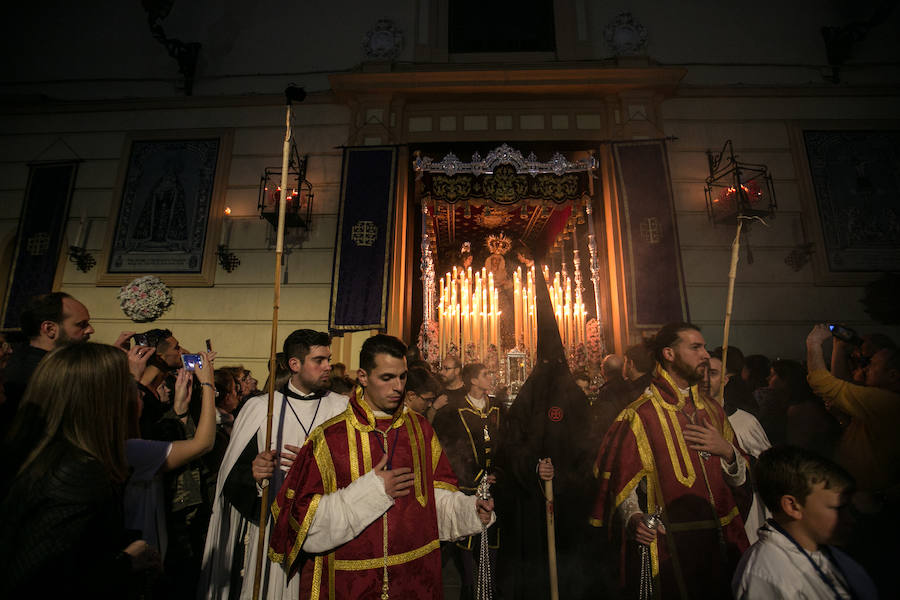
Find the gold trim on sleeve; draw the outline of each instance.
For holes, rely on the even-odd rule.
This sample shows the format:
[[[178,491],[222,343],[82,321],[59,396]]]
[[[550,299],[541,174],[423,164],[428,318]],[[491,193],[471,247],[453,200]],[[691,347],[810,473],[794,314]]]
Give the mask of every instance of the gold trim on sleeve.
[[[446,490],[452,492],[456,492],[460,490],[457,487],[449,483],[443,481],[435,480],[432,487]]]
[[[287,558],[286,568],[288,572],[296,559],[301,549],[307,535],[313,519],[318,507],[319,502],[322,496],[316,493],[312,498],[303,520],[295,530],[297,533],[294,544]],[[292,517],[291,522],[292,529],[296,522]]]
[[[324,435],[322,431],[320,431],[313,443],[314,443],[314,454],[320,473],[323,484],[324,493],[332,493],[337,490],[336,473],[331,453]]]

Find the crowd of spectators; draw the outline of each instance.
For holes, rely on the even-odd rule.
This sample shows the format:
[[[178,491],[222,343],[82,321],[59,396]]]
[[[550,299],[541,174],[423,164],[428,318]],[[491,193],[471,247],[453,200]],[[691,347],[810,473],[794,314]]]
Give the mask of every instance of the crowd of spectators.
[[[89,343],[93,331],[87,307],[65,293],[53,293],[34,298],[22,312],[20,330],[0,333],[0,432],[4,440],[0,486],[0,590],[4,597],[80,592],[105,597],[194,598],[196,594],[219,470],[228,447],[235,419],[248,400],[268,390],[242,365],[217,366],[213,351],[196,352],[200,362],[188,369],[182,356],[190,354],[173,331],[156,328],[141,332],[123,332],[113,345]],[[839,542],[843,549],[832,563],[836,587],[866,597],[855,563],[861,564],[883,591],[889,589],[889,555],[875,539],[894,540],[900,497],[900,444],[895,429],[900,420],[900,350],[884,334],[834,336],[827,326],[815,325],[807,337],[805,362],[745,353],[733,346],[711,350],[701,362],[699,392],[704,400],[718,403],[754,476],[752,504],[741,509],[748,539],[754,545],[735,574],[734,593],[741,598],[771,597],[778,584],[753,579],[767,577],[767,553],[783,530],[802,536],[806,499],[833,492],[846,498],[857,520],[855,530],[840,540],[833,527],[816,539],[817,547]],[[412,347],[404,399],[405,407],[426,417],[442,437],[449,411],[466,410],[483,420],[483,444],[489,449],[501,439],[505,389],[482,364],[465,365],[453,355],[437,366],[422,361]],[[587,373],[574,374],[590,406],[590,444],[597,449],[630,405],[649,392],[660,350],[649,340],[603,358],[599,390]],[[332,363],[327,370],[328,390],[347,397],[358,384],[342,363]],[[292,374],[289,355],[276,356],[275,390],[286,390]],[[476,451],[465,467],[472,486],[489,473]],[[472,540],[464,563],[464,594],[472,594]],[[465,464],[455,448],[445,448],[452,464]],[[552,466],[537,465],[541,479],[552,478]],[[497,423],[489,428],[490,407],[497,405]],[[830,361],[822,348],[831,343]]]

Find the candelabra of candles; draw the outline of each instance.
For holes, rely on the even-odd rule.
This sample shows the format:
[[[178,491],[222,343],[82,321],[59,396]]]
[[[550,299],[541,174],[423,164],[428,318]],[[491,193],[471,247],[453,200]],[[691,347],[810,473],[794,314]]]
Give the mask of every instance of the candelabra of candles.
[[[499,307],[499,290],[495,287],[493,274],[484,269],[472,272],[471,266],[464,270],[455,267],[439,280],[438,325],[438,341],[441,358],[458,350],[465,359],[465,350],[474,348],[474,354],[484,360],[492,344],[501,357],[503,350],[521,350],[533,365],[537,342],[537,316],[534,279],[535,271],[533,266],[524,271],[520,266],[513,274],[513,293],[514,319],[504,327],[512,326],[515,342],[512,348],[502,348],[500,332],[502,312]],[[563,345],[570,350],[586,341],[586,311],[580,289],[566,273],[555,272],[551,279],[549,268],[544,267],[543,274],[548,286],[552,306]]]
[[[574,347],[585,341],[586,312],[579,286],[574,286],[571,278],[565,273],[555,272],[551,281],[549,267],[544,266],[543,275],[548,286],[553,310],[563,345],[568,348]],[[524,276],[520,266],[513,275],[515,318],[515,328],[517,344],[522,346],[532,355],[536,349],[537,336],[536,313],[536,304],[534,282],[535,272],[534,267],[529,268]]]
[[[474,272],[470,266],[464,270],[454,267],[452,271],[447,273],[440,281],[440,287],[438,311],[439,319],[439,345],[441,357],[446,356],[452,346],[464,353],[471,343],[477,354],[483,361],[491,344],[499,349],[499,320],[501,313],[499,306],[499,290],[495,288],[493,274],[484,269]]]

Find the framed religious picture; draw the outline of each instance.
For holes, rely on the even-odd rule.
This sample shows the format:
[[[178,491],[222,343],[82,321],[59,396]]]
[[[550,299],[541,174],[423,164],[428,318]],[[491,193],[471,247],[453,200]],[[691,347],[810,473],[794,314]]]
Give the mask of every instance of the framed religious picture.
[[[864,121],[842,121],[799,122],[792,130],[800,172],[800,189],[806,229],[812,236],[812,258],[818,283],[858,285],[868,282],[879,273],[900,270],[900,152],[900,125],[895,121],[882,122]]]
[[[100,272],[97,285],[119,286],[141,275],[161,275],[169,286],[212,286],[215,272],[215,248],[222,222],[225,190],[231,153],[232,130],[197,130],[131,133],[126,140],[123,163],[120,167]]]

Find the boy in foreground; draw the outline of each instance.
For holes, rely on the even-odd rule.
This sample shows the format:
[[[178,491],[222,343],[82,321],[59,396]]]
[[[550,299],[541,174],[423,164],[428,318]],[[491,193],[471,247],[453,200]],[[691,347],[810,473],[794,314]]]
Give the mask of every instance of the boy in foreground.
[[[853,479],[841,467],[818,455],[796,447],[778,445],[761,454],[755,469],[755,477],[760,495],[773,516],[759,531],[759,539],[742,557],[732,581],[733,594],[737,600],[772,599],[853,598],[859,600],[878,598],[874,584],[862,568],[846,554],[828,544],[837,536],[853,485]]]

